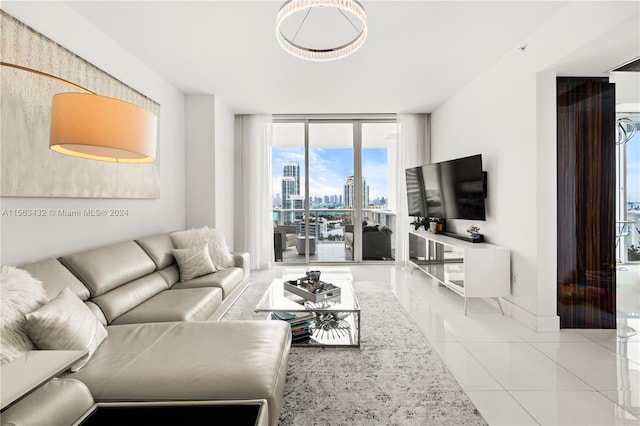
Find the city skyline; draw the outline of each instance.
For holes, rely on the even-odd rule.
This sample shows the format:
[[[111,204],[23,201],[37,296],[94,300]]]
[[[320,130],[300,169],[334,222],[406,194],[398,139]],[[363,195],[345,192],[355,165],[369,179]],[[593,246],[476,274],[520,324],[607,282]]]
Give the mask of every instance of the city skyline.
[[[311,166],[309,171],[310,181],[310,199],[338,196],[344,196],[344,186],[349,176],[353,176],[353,148],[309,148],[309,159]],[[388,201],[388,155],[387,148],[362,148],[363,176],[366,180],[369,187],[369,201],[384,199]],[[293,161],[297,162],[300,166],[300,194],[304,193],[305,182],[304,175],[304,148],[280,148],[274,147],[272,154],[272,184],[274,201],[278,196],[283,199],[281,191],[282,185],[283,172],[285,165]]]

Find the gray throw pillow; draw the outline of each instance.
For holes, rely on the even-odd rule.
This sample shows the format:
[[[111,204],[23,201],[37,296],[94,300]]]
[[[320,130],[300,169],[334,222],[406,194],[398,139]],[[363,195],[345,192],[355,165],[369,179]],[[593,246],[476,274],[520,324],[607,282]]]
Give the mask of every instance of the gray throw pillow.
[[[174,249],[172,250],[178,264],[180,276],[180,281],[186,281],[201,276],[212,273],[217,271],[211,259],[207,245],[196,246],[182,249]]]

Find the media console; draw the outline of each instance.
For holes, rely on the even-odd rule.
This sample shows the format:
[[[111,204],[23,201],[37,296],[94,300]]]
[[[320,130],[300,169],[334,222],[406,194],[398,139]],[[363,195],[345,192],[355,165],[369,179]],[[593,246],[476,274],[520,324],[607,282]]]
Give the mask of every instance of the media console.
[[[422,271],[443,285],[464,297],[464,313],[467,314],[467,299],[473,297],[478,298],[489,297],[497,300],[501,313],[503,313],[500,297],[510,296],[510,249],[487,243],[473,243],[438,234],[432,234],[427,231],[409,231],[409,262],[416,268]]]

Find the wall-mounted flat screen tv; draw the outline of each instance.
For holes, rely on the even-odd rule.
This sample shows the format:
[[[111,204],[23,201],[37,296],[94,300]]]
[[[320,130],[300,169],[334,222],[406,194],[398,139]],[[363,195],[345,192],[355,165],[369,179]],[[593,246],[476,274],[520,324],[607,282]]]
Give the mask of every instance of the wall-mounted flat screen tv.
[[[426,199],[424,192],[424,182],[422,172],[422,167],[418,166],[405,169],[407,193],[408,211],[409,216],[422,217],[427,217],[427,211],[425,203]]]
[[[486,220],[485,206],[486,186],[486,176],[483,172],[482,158],[480,154],[422,166],[422,174],[425,191],[427,216],[452,219]]]

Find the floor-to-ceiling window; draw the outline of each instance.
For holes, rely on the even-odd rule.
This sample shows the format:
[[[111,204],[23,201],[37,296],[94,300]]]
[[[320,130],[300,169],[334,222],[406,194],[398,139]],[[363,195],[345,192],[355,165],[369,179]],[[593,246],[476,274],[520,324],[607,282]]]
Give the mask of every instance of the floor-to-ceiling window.
[[[275,246],[275,260],[287,263],[336,263],[368,261],[390,261],[394,259],[395,235],[395,211],[393,207],[395,180],[396,125],[394,116],[374,117],[276,117],[273,126],[273,157],[272,185]]]

